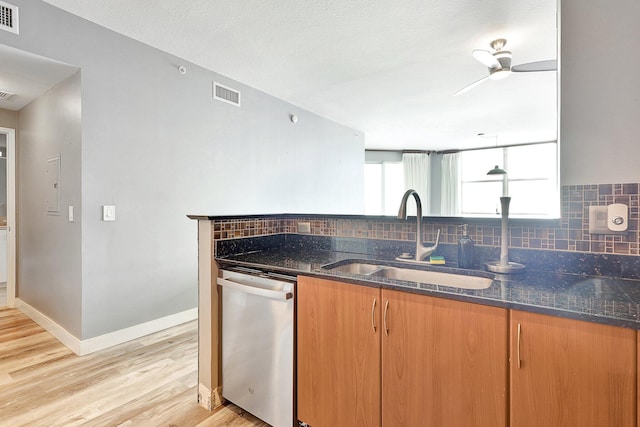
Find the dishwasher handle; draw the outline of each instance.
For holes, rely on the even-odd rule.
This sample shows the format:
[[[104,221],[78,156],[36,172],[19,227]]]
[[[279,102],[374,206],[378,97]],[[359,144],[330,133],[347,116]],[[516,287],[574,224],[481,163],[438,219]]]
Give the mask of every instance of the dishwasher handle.
[[[268,298],[285,301],[293,298],[293,293],[291,292],[273,290],[261,288],[243,284],[227,279],[221,278],[217,278],[217,284],[226,287],[240,291],[246,293]]]

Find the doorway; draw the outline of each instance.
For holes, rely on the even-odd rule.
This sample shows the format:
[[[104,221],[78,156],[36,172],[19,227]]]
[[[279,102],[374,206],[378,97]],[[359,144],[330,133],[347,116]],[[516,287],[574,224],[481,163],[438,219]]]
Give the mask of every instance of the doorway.
[[[2,138],[0,145],[0,266],[0,307],[15,307],[16,287],[15,281],[16,264],[15,213],[16,209],[15,202],[15,168],[16,160],[15,156],[16,150],[15,129],[0,127],[0,134]]]

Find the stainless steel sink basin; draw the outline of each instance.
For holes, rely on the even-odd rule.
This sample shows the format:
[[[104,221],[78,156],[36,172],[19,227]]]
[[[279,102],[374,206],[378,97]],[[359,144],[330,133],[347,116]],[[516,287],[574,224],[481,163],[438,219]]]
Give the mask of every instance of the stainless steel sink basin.
[[[330,271],[340,272],[390,279],[435,285],[439,285],[464,289],[480,290],[489,288],[494,280],[490,274],[482,273],[475,275],[471,274],[460,274],[453,272],[448,272],[428,270],[423,270],[411,268],[404,268],[354,261],[335,265],[332,264],[322,267]]]
[[[355,262],[351,263],[345,264],[334,267],[326,268],[332,271],[336,271],[354,274],[369,275],[381,269],[382,267],[374,264],[370,264]]]
[[[486,289],[491,286],[493,279],[485,277],[442,272],[390,267],[387,267],[372,273],[370,276],[421,283],[446,286],[467,289],[472,289],[477,290]]]

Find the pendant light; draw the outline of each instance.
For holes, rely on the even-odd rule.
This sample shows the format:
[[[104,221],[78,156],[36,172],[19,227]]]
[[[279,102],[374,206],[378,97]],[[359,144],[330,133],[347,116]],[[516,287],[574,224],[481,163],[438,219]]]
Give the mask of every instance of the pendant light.
[[[487,172],[487,175],[505,175],[508,173],[503,169],[499,168],[498,164],[497,166],[496,164],[495,167]]]
[[[500,168],[497,164],[495,167],[487,172],[487,175],[506,175],[507,173],[504,169]],[[498,136],[496,135],[486,135],[483,133],[478,133],[478,136],[482,138],[495,138],[495,148],[498,148]]]

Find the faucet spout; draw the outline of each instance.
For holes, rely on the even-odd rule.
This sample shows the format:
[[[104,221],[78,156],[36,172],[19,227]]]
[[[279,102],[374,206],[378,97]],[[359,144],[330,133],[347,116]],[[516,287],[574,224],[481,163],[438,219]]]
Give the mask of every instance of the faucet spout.
[[[417,217],[421,219],[422,215],[422,209],[420,197],[416,191],[412,189],[408,189],[404,194],[401,201],[397,218],[405,220],[407,219],[406,209],[407,211],[407,203],[409,196],[413,195],[416,202],[417,210],[416,208]]]
[[[440,235],[440,229],[438,230],[435,244],[432,246],[425,246],[422,241],[422,206],[420,198],[417,192],[413,189],[409,189],[403,195],[399,209],[397,218],[405,220],[407,219],[407,215],[406,211],[407,207],[407,203],[409,196],[413,195],[416,203],[416,246],[415,261],[421,261],[425,258],[433,253],[438,247]],[[397,260],[407,260],[398,256]]]

